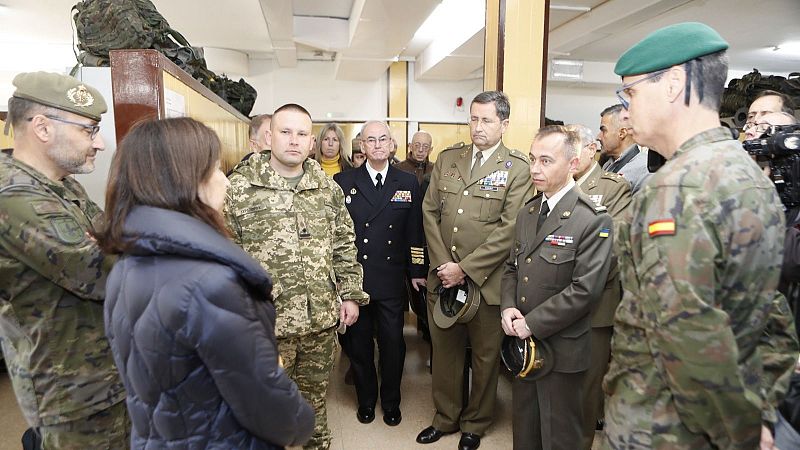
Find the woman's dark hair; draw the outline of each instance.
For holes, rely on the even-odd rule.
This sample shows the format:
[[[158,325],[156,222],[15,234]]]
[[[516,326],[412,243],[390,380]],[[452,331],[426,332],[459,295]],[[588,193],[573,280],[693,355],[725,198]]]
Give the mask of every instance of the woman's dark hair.
[[[119,145],[113,158],[108,178],[105,221],[101,231],[97,233],[98,243],[105,252],[117,254],[126,251],[128,237],[123,233],[126,217],[135,206],[142,205],[177,211],[197,218],[226,236],[230,235],[219,212],[201,202],[198,193],[200,183],[211,176],[221,155],[221,143],[215,132],[203,124],[191,118],[175,118],[160,120],[149,119],[135,124]]]

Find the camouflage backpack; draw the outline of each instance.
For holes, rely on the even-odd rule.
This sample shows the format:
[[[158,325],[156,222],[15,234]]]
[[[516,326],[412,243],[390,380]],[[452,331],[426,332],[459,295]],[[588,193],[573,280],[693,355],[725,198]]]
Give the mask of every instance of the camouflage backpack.
[[[77,48],[82,51],[77,57],[80,65],[99,67],[110,66],[109,51],[119,49],[156,49],[247,117],[252,109],[257,95],[256,90],[242,79],[235,83],[224,75],[219,76],[207,68],[202,48],[191,46],[179,32],[170,27],[167,21],[156,9],[150,0],[84,0],[73,6],[72,11],[79,43]]]

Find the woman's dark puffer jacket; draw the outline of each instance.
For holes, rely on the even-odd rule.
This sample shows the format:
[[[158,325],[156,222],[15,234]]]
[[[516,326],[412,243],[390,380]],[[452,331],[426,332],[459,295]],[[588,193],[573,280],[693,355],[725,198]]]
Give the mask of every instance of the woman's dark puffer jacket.
[[[314,414],[293,383],[279,366],[274,328],[275,308],[270,300],[271,280],[262,267],[242,250],[206,224],[190,216],[170,210],[139,206],[130,213],[125,223],[125,235],[132,239],[132,245],[114,267],[108,279],[105,312],[106,332],[127,391],[127,405],[132,421],[132,447],[136,449],[270,449],[305,443],[313,432]]]

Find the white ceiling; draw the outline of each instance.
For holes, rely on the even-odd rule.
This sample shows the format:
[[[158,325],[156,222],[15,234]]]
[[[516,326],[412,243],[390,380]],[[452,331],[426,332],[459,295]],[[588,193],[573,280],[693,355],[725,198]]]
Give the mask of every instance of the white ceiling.
[[[243,60],[272,58],[282,67],[292,67],[300,60],[312,59],[334,61],[338,79],[376,79],[396,58],[418,61],[417,78],[456,80],[481,76],[483,29],[469,30],[454,43],[452,23],[427,38],[413,36],[442,0],[226,0],[152,0],[161,14],[194,45],[239,52]],[[665,25],[685,21],[702,21],[717,29],[731,45],[729,52],[732,69],[747,72],[755,68],[765,72],[785,75],[800,70],[800,54],[786,55],[770,50],[776,45],[789,41],[800,41],[800,0],[550,0],[550,57],[586,61],[584,72],[586,82],[615,82],[611,67],[622,52],[650,32]],[[0,65],[0,70],[5,70],[26,52],[18,49],[24,44],[35,46],[28,53],[40,52],[49,48],[68,49],[72,41],[70,9],[76,0],[0,0],[0,55],[17,55]],[[466,9],[472,7],[476,0],[455,0]],[[443,47],[440,41],[448,38],[452,41]]]

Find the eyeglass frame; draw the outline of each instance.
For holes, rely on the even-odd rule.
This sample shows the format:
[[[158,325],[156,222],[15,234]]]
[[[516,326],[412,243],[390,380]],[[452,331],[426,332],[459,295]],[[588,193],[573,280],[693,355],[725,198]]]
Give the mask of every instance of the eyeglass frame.
[[[669,68],[656,71],[649,74],[645,77],[641,79],[628,84],[624,84],[614,92],[625,110],[628,110],[631,103],[620,94],[623,92],[638,84],[650,79],[657,77],[670,70]]]
[[[374,148],[377,143],[381,143],[381,146],[389,144],[393,139],[387,135],[383,135],[377,138],[371,137],[366,138],[361,140],[368,146]]]
[[[78,126],[90,132],[90,139],[94,140],[98,134],[100,130],[100,125],[90,125],[72,121],[64,119],[60,117],[46,114],[41,115],[49,119],[64,123]],[[28,121],[32,121],[36,116],[25,119]]]

